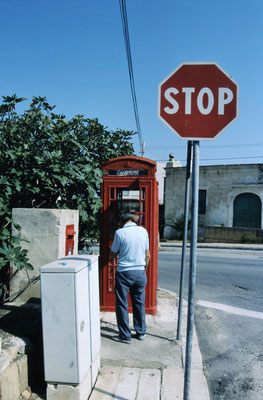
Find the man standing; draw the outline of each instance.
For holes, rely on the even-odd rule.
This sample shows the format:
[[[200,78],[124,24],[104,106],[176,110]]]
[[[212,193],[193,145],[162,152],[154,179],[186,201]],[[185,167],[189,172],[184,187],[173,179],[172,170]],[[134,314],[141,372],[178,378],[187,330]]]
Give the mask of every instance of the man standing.
[[[147,280],[146,273],[150,258],[148,234],[145,228],[137,225],[134,221],[134,216],[132,212],[121,212],[120,217],[121,228],[116,231],[110,253],[110,260],[114,259],[118,254],[117,270],[115,279],[116,313],[117,321],[119,332],[119,336],[112,338],[116,341],[131,344],[131,332],[129,326],[128,303],[128,291],[130,294],[133,311],[133,322],[136,333],[135,337],[140,340],[144,339],[146,331],[145,312],[145,288]]]

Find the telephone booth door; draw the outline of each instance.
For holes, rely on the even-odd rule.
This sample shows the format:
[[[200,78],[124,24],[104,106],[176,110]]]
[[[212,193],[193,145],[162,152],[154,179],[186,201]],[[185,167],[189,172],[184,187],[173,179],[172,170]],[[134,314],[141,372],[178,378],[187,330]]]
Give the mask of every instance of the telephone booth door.
[[[100,268],[100,302],[102,311],[115,311],[115,274],[117,266],[117,258],[111,262],[109,260],[109,254],[116,229],[118,229],[118,216],[121,210],[135,210],[138,216],[138,224],[142,226],[148,231],[150,246],[150,262],[147,272],[146,301],[145,301],[146,313],[152,314],[156,314],[156,297],[158,278],[158,193],[157,181],[155,177],[156,165],[154,161],[140,157],[134,156],[127,156],[113,159],[103,164],[102,168],[104,172],[103,181],[101,188],[101,194],[103,206],[101,212]],[[129,311],[132,311],[130,299],[129,300]]]

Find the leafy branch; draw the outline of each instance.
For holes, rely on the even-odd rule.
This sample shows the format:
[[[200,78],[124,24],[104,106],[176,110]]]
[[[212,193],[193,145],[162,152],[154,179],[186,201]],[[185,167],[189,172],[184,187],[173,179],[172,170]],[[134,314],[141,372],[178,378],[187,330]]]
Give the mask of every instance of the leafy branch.
[[[100,185],[102,178],[101,163],[114,157],[135,154],[131,140],[135,132],[119,129],[112,131],[100,124],[97,118],[91,119],[79,114],[68,120],[65,115],[54,113],[54,106],[48,104],[46,97],[33,97],[29,106],[21,115],[16,112],[16,105],[26,99],[15,94],[11,96],[4,96],[0,109],[0,282],[6,279],[1,277],[1,272],[8,270],[10,263],[14,263],[18,269],[30,269],[26,251],[22,247],[18,237],[12,237],[12,208],[66,208],[79,210],[80,216],[79,247],[81,248],[87,240],[96,240],[99,236]]]

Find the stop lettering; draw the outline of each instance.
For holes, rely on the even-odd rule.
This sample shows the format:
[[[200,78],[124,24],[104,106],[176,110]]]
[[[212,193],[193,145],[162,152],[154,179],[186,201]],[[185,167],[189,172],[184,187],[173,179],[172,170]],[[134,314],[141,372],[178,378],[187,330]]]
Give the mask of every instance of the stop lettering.
[[[197,106],[200,113],[205,115],[209,114],[212,110],[214,106],[214,94],[210,88],[205,87],[201,89],[196,97]],[[228,88],[218,88],[218,106],[218,115],[224,115],[225,105],[230,103],[234,99],[233,92]],[[176,88],[172,87],[166,90],[164,94],[166,101],[170,102],[171,106],[166,106],[163,110],[168,114],[175,114],[179,109],[179,104],[173,96],[177,95],[180,91]],[[182,88],[182,92],[185,93],[185,97],[183,106],[185,114],[191,115],[192,109],[192,93],[195,93],[195,88],[191,88]]]
[[[176,133],[182,138],[191,139],[213,139],[223,130],[238,117],[238,85],[218,64],[212,63],[207,64],[182,64],[166,79],[159,85],[159,117]]]

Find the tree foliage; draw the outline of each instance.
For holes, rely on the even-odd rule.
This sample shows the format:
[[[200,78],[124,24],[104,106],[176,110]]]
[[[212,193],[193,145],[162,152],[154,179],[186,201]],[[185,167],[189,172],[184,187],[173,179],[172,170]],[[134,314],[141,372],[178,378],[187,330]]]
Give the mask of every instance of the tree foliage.
[[[28,109],[21,114],[16,113],[16,104],[24,100],[15,95],[3,97],[3,102],[0,106],[0,242],[0,268],[5,266],[19,254],[21,259],[17,261],[17,266],[23,268],[31,268],[20,245],[19,237],[13,238],[11,234],[12,221],[11,216],[12,209],[17,207],[36,208],[57,208],[78,209],[80,214],[80,247],[86,238],[92,240],[98,238],[98,212],[101,206],[99,192],[102,175],[100,166],[101,162],[118,156],[135,154],[130,140],[134,132],[123,130],[110,131],[98,122],[98,119],[90,119],[78,114],[68,121],[65,116],[54,113],[54,106],[49,105],[45,97],[34,97]]]

